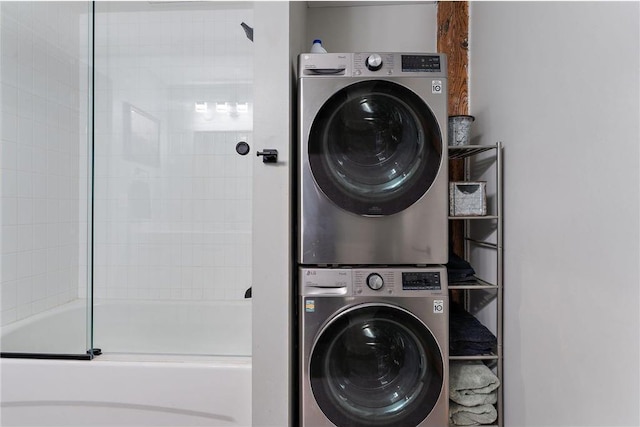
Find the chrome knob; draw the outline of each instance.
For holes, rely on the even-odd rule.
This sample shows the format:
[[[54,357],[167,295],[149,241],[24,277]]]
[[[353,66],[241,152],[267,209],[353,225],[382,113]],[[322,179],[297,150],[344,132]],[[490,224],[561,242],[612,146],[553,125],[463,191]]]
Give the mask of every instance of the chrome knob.
[[[368,69],[372,71],[376,71],[380,69],[381,68],[383,64],[382,57],[378,54],[371,54],[366,60],[365,64]]]
[[[367,277],[366,281],[369,288],[373,290],[378,290],[382,288],[384,284],[384,280],[383,279],[380,275],[376,273],[372,273]]]

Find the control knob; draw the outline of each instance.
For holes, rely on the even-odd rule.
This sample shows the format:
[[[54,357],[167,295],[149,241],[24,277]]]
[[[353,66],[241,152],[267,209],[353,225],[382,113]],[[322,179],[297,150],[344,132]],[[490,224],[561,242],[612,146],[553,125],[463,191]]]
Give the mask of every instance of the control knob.
[[[373,290],[378,290],[382,288],[384,284],[384,281],[382,277],[377,273],[372,273],[367,277],[366,281],[369,288]]]
[[[383,63],[382,58],[379,54],[372,54],[366,59],[365,64],[368,69],[372,71],[376,71],[382,68]]]

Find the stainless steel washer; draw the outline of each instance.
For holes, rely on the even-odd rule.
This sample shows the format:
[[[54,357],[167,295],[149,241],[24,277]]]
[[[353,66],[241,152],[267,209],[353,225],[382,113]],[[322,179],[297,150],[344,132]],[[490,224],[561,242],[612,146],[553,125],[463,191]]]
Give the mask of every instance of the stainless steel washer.
[[[335,54],[300,54],[299,59],[299,102],[298,221],[299,227],[298,262],[305,265],[445,264],[448,254],[447,83],[446,57],[441,54],[408,53],[339,53]]]
[[[299,278],[300,414],[300,427],[442,427],[448,425],[448,306],[445,267],[409,268],[324,269],[299,269]]]

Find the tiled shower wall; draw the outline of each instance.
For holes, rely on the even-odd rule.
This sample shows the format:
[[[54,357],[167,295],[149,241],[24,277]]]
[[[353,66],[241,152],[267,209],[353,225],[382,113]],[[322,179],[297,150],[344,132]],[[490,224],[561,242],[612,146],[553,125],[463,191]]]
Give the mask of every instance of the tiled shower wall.
[[[256,147],[246,156],[236,154],[236,142],[245,141],[252,145],[252,45],[240,24],[244,22],[251,26],[252,9],[244,9],[243,3],[221,7],[213,2],[187,2],[184,7],[172,2],[165,4],[149,2],[97,2],[96,7],[95,163],[94,254],[94,296],[101,299],[150,300],[162,299],[197,300],[242,299],[251,282],[251,196],[252,164]],[[196,112],[196,103],[206,103],[206,112]]]
[[[1,128],[1,240],[2,263],[0,272],[2,309],[2,326],[78,298],[78,287],[86,287],[87,141],[87,53],[81,49],[81,41],[88,38],[87,19],[89,2],[0,2],[1,58],[0,64],[2,117]]]

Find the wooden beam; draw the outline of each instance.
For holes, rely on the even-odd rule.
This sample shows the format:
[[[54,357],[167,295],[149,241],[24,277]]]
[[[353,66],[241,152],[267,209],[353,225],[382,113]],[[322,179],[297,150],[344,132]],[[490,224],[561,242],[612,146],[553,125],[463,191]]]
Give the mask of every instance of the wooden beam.
[[[465,1],[438,1],[437,20],[438,29],[437,36],[437,48],[439,52],[447,54],[448,60],[448,73],[449,115],[460,115],[469,114],[468,91],[468,85],[469,77],[468,73],[469,3]],[[464,223],[460,221],[452,221],[450,229],[450,244],[456,254],[460,256],[464,256]],[[464,180],[464,160],[456,160],[449,163],[449,180],[454,181]]]
[[[469,114],[468,97],[468,49],[469,5],[467,1],[440,1],[438,5],[437,17],[438,27],[437,47],[439,52],[448,54],[449,111],[450,115]]]

